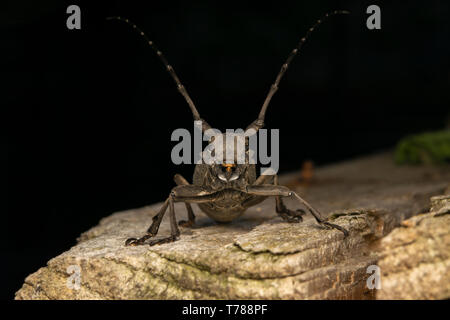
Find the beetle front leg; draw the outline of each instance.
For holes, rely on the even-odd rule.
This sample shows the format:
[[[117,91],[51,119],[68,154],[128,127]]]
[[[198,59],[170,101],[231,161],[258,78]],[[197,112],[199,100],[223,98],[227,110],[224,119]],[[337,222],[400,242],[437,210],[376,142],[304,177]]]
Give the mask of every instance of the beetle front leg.
[[[295,223],[303,221],[302,215],[306,214],[305,213],[303,209],[298,209],[295,211],[288,209],[285,205],[283,201],[282,196],[275,196],[276,206],[276,213],[284,220],[291,223]],[[273,182],[275,186],[278,186],[278,176],[276,175],[275,174]]]
[[[172,192],[169,198],[169,208],[170,220],[171,234],[169,237],[153,240],[149,242],[150,247],[151,246],[166,243],[172,242],[176,241],[180,234],[176,220],[174,208],[174,197]]]
[[[143,245],[146,240],[156,235],[159,229],[160,224],[169,204],[169,197],[164,203],[157,214],[152,218],[153,221],[151,225],[147,230],[147,234],[140,238],[130,238],[126,240],[125,245],[128,246],[132,246]]]
[[[188,220],[180,220],[178,223],[179,226],[189,228],[195,228],[196,224],[195,223],[195,215],[191,206],[190,203],[185,202],[186,209],[188,214]]]
[[[187,211],[188,216],[188,220],[180,220],[178,224],[183,227],[191,227],[191,228],[195,226],[195,215],[192,208],[191,204],[187,202],[185,202],[185,206]],[[179,174],[175,174],[174,179],[175,182],[178,186],[183,185],[190,185],[188,181],[182,176]]]
[[[308,202],[303,199],[296,193],[288,188],[283,186],[271,185],[259,185],[257,186],[253,185],[247,187],[247,193],[252,195],[261,196],[281,196],[285,197],[292,196],[294,197],[304,205],[313,216],[319,224],[323,225],[330,228],[334,228],[343,232],[345,237],[349,234],[347,230],[339,225],[333,224],[329,222],[324,219],[319,211],[311,206]]]
[[[281,195],[275,196],[276,206],[276,213],[284,220],[288,222],[293,223],[301,222],[303,220],[302,216],[306,213],[303,210],[299,209],[295,211],[288,209],[284,204]],[[260,175],[257,179],[252,186],[265,185],[271,185],[272,182],[276,187],[278,184],[278,175]]]
[[[155,236],[158,232],[161,223],[167,209],[169,207],[171,234],[169,237],[153,240],[148,243],[152,246],[158,244],[166,243],[175,241],[180,234],[176,220],[174,209],[174,202],[195,202],[199,203],[204,202],[208,202],[214,199],[215,193],[201,187],[192,185],[181,185],[183,186],[178,186],[172,189],[171,193],[168,198],[164,203],[157,215],[152,218],[153,222],[147,231],[147,234],[140,238],[130,238],[126,240],[125,245],[128,246],[144,245],[146,240]]]

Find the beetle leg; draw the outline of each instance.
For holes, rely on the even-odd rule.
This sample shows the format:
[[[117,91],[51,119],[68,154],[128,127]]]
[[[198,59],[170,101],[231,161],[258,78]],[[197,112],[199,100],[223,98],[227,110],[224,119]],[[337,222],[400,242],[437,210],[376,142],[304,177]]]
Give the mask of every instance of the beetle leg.
[[[172,193],[169,197],[169,211],[170,219],[171,235],[168,237],[159,239],[151,240],[149,243],[150,246],[166,243],[172,242],[176,241],[180,234],[176,220],[174,209],[174,197]]]
[[[135,238],[130,238],[126,240],[125,244],[126,246],[130,246],[143,245],[146,240],[156,235],[159,229],[160,224],[169,204],[169,197],[164,203],[157,214],[152,218],[153,221],[151,225],[147,230],[147,234],[142,237],[137,239]]]
[[[281,196],[275,196],[276,206],[276,213],[284,220],[288,222],[294,223],[303,221],[302,215],[306,214],[305,213],[303,209],[298,209],[295,211],[288,209],[285,205],[283,201]],[[278,177],[276,174],[274,177],[274,185],[277,186],[278,184]]]
[[[283,197],[292,196],[302,203],[314,217],[318,223],[325,226],[329,228],[334,228],[344,233],[344,236],[348,236],[348,231],[344,228],[335,224],[330,223],[323,218],[320,212],[303,199],[296,193],[288,188],[283,186],[273,185],[260,185],[256,186],[252,185],[247,187],[247,193],[251,195],[262,196],[281,196]]]
[[[193,228],[196,226],[195,221],[195,215],[191,206],[190,203],[185,202],[185,205],[187,210],[188,216],[188,220],[180,220],[178,224],[180,226],[184,227]]]
[[[171,236],[167,237],[168,238],[157,239],[148,243],[151,245],[166,243],[175,241],[180,234],[176,220],[174,209],[174,202],[194,202],[198,203],[205,202],[209,202],[215,199],[216,193],[208,190],[199,186],[191,185],[181,185],[172,189],[171,193],[161,208],[157,215],[152,218],[153,222],[147,231],[147,234],[140,238],[130,238],[126,240],[125,245],[130,246],[143,245],[147,239],[154,237],[158,232],[159,228],[165,213],[169,207],[171,231]]]
[[[191,204],[187,202],[185,202],[186,209],[188,214],[188,220],[180,220],[178,224],[183,227],[194,227],[195,225],[195,215],[192,208]],[[189,185],[189,183],[184,177],[179,174],[177,174],[173,177],[175,182],[178,186],[183,185]]]

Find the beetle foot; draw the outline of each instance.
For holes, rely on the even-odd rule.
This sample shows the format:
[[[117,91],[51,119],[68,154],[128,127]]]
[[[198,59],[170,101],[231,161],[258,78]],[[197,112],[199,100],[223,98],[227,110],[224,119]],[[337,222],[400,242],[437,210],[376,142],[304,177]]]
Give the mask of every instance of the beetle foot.
[[[306,214],[304,210],[300,209],[297,209],[295,212],[295,216],[302,216]]]
[[[320,224],[324,226],[328,229],[332,229],[333,228],[338,230],[344,233],[344,238],[348,236],[349,234],[348,230],[338,225],[330,223],[325,221]]]
[[[179,226],[189,228],[195,228],[196,226],[195,221],[193,220],[180,220],[178,223]]]
[[[304,210],[298,209],[295,211],[284,208],[283,212],[279,212],[278,214],[280,215],[282,219],[289,223],[298,223],[303,221],[302,215],[306,214],[305,213]]]
[[[288,216],[287,219],[284,219],[289,223],[299,223],[303,221],[303,218],[300,216],[293,216],[295,217]]]
[[[136,246],[142,243],[139,243],[138,239],[134,238],[130,238],[125,241],[125,246]]]
[[[149,233],[144,236],[138,239],[136,238],[130,238],[125,241],[125,246],[134,246],[143,245],[147,239],[148,239],[154,236],[154,235],[155,234]]]
[[[158,239],[153,240],[149,242],[149,246],[159,245],[161,244],[173,242],[177,240],[177,236],[169,236],[169,237]]]
[[[289,223],[298,223],[303,221],[303,219],[301,215],[295,215],[295,216],[284,213],[281,213],[279,214],[283,220]]]

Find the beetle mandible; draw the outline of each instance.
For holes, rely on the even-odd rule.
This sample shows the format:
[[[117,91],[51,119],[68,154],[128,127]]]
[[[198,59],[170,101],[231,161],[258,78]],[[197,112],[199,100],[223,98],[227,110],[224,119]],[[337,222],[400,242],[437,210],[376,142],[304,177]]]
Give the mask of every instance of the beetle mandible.
[[[195,217],[191,204],[196,203],[203,212],[211,218],[218,222],[229,222],[243,214],[248,208],[257,204],[269,197],[274,197],[276,213],[284,220],[288,222],[301,222],[304,211],[300,210],[292,211],[283,204],[283,197],[294,197],[310,212],[318,223],[328,228],[334,228],[341,231],[345,237],[349,234],[345,228],[327,221],[320,212],[303,199],[295,192],[284,186],[278,185],[278,175],[264,175],[256,176],[256,165],[248,162],[247,156],[244,164],[225,162],[221,164],[215,163],[210,164],[200,163],[195,166],[192,185],[180,174],[175,175],[174,180],[177,186],[173,188],[157,214],[153,217],[153,221],[146,234],[139,238],[128,238],[124,244],[133,246],[145,244],[147,240],[157,235],[159,227],[167,210],[169,211],[171,232],[169,237],[149,240],[148,245],[154,245],[176,241],[180,235],[178,225],[190,227],[195,225]],[[258,118],[247,127],[246,131],[251,130],[255,132],[264,127],[265,114],[270,101],[278,88],[280,81],[290,64],[312,32],[328,17],[339,14],[348,14],[348,11],[338,10],[326,14],[313,25],[292,51],[283,65],[270,89],[261,109]],[[184,97],[192,112],[194,120],[202,122],[202,131],[204,132],[211,128],[206,121],[202,119],[193,102],[174,70],[162,53],[140,28],[139,28],[128,19],[120,17],[109,17],[108,20],[119,20],[128,24],[139,33],[152,48],[163,63],[176,84],[179,92]],[[187,210],[188,220],[177,224],[174,207],[174,202],[184,202]]]

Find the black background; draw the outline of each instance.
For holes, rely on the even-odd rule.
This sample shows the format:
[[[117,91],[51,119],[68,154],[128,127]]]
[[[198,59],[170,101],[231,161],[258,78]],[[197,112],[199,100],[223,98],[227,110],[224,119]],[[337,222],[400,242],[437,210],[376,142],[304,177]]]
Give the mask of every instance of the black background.
[[[176,2],[88,1],[17,1],[1,5],[1,53],[2,123],[7,132],[1,138],[4,166],[2,181],[6,181],[6,204],[2,212],[2,272],[6,267],[6,277],[1,286],[1,298],[11,299],[27,275],[45,265],[46,261],[74,245],[75,238],[112,212],[142,206],[164,200],[173,184],[172,176],[179,172],[190,180],[194,167],[173,165],[170,158],[172,130],[185,127],[192,131],[193,122],[189,109],[156,55],[130,27],[120,21],[105,21],[105,17],[115,15],[127,17],[140,26],[165,54],[185,85],[201,114],[212,126],[220,129],[245,127],[255,119],[269,88],[286,57],[311,25],[328,10],[347,9],[353,13],[349,16],[334,16],[318,28],[289,68],[267,112],[266,127],[280,129],[280,172],[298,169],[306,158],[320,165],[394,147],[399,138],[407,134],[442,128],[448,123],[450,37],[448,3],[441,1],[288,1],[256,2],[226,1]],[[382,30],[366,29],[366,7],[377,3],[382,9]],[[81,6],[81,30],[68,30],[66,9],[71,3]]]

